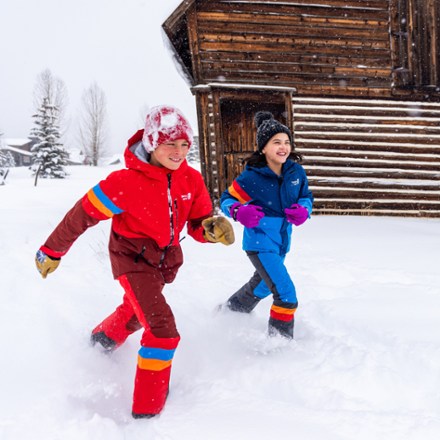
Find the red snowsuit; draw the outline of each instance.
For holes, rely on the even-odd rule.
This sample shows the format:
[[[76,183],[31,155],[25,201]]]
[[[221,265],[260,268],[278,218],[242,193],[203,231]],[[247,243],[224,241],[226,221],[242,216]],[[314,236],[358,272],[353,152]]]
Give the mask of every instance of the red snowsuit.
[[[180,339],[172,312],[162,293],[164,285],[173,281],[184,259],[179,243],[179,235],[186,223],[189,235],[198,241],[205,242],[201,221],[212,214],[212,204],[201,174],[189,166],[186,161],[175,171],[150,165],[139,158],[134,152],[142,140],[143,130],[139,130],[129,141],[125,153],[126,169],[115,171],[88,192],[66,215],[41,248],[49,257],[61,257],[66,254],[72,244],[87,228],[96,224],[101,220],[112,218],[112,224],[109,248],[113,276],[119,280],[125,292],[122,304],[92,332],[101,331],[118,345],[122,344],[130,334],[139,329],[144,328],[139,352],[133,399],[133,414],[157,414],[162,410],[167,396],[173,355]]]

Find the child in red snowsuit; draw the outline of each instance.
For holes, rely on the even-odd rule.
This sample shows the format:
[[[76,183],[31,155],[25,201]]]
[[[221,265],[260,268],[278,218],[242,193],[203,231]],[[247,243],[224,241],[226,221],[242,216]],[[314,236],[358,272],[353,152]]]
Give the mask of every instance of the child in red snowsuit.
[[[129,335],[138,329],[143,328],[135,381],[132,413],[134,418],[151,417],[161,412],[167,397],[173,356],[180,339],[173,314],[162,292],[165,284],[173,281],[183,260],[179,239],[179,235],[186,223],[189,235],[199,242],[219,242],[228,245],[234,242],[233,228],[225,217],[212,217],[212,204],[201,174],[189,166],[185,159],[192,141],[192,131],[188,122],[178,109],[168,106],[160,106],[152,109],[146,117],[145,130],[140,130],[129,140],[125,153],[126,169],[115,171],[87,192],[66,215],[37,253],[36,264],[43,278],[55,270],[75,240],[88,228],[103,220],[112,218],[112,223],[109,250],[113,274],[124,289],[123,303],[92,331],[91,340],[93,344],[99,343],[108,352],[123,344]]]

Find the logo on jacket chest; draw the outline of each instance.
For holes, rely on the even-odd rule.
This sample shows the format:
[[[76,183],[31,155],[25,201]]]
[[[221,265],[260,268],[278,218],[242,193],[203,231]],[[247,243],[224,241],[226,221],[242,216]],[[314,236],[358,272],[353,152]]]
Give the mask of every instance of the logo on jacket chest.
[[[190,200],[191,200],[192,195],[189,191],[187,194],[183,194],[181,195],[181,199],[185,201]]]
[[[299,178],[295,179],[297,180],[293,180],[292,179],[291,184],[295,186],[299,184]]]

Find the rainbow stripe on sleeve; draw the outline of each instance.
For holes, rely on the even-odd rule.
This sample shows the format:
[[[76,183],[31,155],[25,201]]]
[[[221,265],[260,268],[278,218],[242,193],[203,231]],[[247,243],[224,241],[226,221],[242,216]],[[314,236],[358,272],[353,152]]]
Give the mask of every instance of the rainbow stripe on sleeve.
[[[230,195],[237,199],[240,203],[244,204],[252,200],[252,198],[242,189],[235,179],[229,187],[227,191],[231,194]]]
[[[114,204],[109,198],[102,190],[99,185],[99,184],[89,190],[86,196],[91,205],[101,214],[106,218],[110,218],[114,216],[113,215],[122,213],[124,211]]]
[[[159,371],[163,370],[171,365],[175,350],[176,349],[166,349],[146,347],[141,347],[138,353],[138,368],[145,370]]]

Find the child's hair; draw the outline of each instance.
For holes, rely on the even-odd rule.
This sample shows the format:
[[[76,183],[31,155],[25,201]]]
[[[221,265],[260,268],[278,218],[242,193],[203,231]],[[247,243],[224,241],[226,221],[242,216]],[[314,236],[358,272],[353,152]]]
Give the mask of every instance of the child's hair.
[[[242,163],[253,167],[260,168],[266,166],[267,162],[265,154],[258,151],[254,151],[253,153],[243,159]],[[302,155],[292,150],[288,157],[288,160],[292,160],[294,162],[300,163],[302,160]]]

